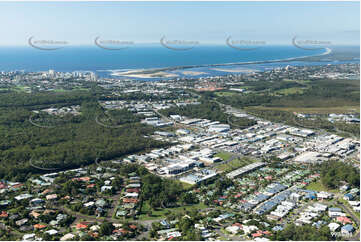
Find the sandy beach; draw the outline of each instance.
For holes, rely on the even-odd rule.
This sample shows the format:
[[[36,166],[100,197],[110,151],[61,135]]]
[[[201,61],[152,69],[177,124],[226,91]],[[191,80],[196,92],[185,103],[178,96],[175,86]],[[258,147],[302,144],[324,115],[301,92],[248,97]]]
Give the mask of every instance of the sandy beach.
[[[236,73],[249,73],[254,72],[257,70],[250,69],[240,68],[236,69],[220,68],[212,68],[211,70],[219,71],[223,72]]]
[[[115,76],[129,77],[136,78],[169,78],[178,77],[178,75],[173,73],[169,73],[162,71],[149,72],[149,69],[148,71],[143,69],[139,69],[137,70],[127,71],[123,72],[115,71],[110,75]],[[145,73],[148,72],[150,73]]]

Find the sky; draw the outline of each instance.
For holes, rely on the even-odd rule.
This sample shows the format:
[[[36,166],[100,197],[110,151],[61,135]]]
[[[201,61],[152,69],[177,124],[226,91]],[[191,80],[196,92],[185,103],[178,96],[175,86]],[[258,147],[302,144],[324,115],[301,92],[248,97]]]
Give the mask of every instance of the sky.
[[[32,36],[37,39],[60,41],[66,41],[73,45],[92,45],[97,35],[103,39],[112,40],[132,41],[136,43],[158,43],[163,36],[170,40],[178,40],[197,41],[203,44],[223,44],[230,35],[233,39],[259,41],[264,41],[268,44],[290,44],[294,36],[309,40],[328,41],[336,45],[359,45],[360,39],[360,2],[354,2],[50,2],[0,2],[0,25],[2,32],[0,40],[0,46],[12,46],[27,45],[28,38]]]

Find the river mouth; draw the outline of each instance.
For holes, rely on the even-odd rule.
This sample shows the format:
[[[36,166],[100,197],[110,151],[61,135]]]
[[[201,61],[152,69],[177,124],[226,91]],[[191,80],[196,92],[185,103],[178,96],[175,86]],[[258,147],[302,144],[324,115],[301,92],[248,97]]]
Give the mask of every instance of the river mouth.
[[[120,78],[139,79],[171,79],[185,77],[200,77],[211,74],[215,75],[234,74],[246,74],[254,72],[261,71],[254,68],[248,66],[267,64],[288,62],[303,61],[308,59],[306,58],[315,57],[326,56],[332,53],[332,49],[328,48],[323,48],[321,53],[315,54],[312,50],[310,54],[301,56],[277,59],[253,61],[236,62],[213,64],[188,65],[180,66],[173,66],[161,68],[136,69],[114,70],[106,70],[101,72],[108,72],[110,77]]]

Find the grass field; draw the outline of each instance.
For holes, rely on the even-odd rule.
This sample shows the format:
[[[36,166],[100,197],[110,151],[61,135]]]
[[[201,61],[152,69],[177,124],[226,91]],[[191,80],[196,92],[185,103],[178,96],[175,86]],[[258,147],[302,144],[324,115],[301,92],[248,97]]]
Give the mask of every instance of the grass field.
[[[11,90],[17,92],[30,92],[30,87],[24,86],[15,86],[17,87],[12,87]]]
[[[215,156],[220,158],[224,161],[230,159],[232,156],[232,154],[227,152],[220,152],[215,155]]]
[[[322,181],[311,182],[308,186],[307,185],[305,189],[317,191],[321,191],[334,192],[338,192],[338,190],[336,189],[330,189],[324,186],[321,182]]]
[[[291,94],[302,94],[304,92],[305,88],[296,87],[292,87],[292,88],[281,89],[281,90],[276,91],[276,94],[282,94],[286,95]]]
[[[238,158],[224,164],[221,164],[215,167],[218,170],[224,172],[230,172],[234,170],[247,165],[254,162],[253,160],[244,158],[240,159]]]
[[[60,88],[58,89],[54,89],[54,92],[66,92],[66,90]]]
[[[145,202],[142,207],[141,213],[139,217],[139,220],[149,220],[158,219],[166,217],[168,213],[172,213],[173,214],[179,212],[185,211],[189,211],[192,209],[198,209],[196,210],[208,208],[208,206],[202,203],[196,204],[195,205],[181,206],[173,208],[162,209],[158,210],[152,210],[149,205],[148,202]],[[152,215],[150,216],[148,215],[149,211],[152,211]]]
[[[240,93],[232,92],[216,92],[214,93],[218,96],[230,96],[237,95]]]
[[[309,80],[297,80],[287,79],[283,79],[283,81],[288,82],[296,82],[302,84],[306,84],[312,82]]]
[[[182,187],[184,190],[188,190],[192,187],[194,186],[194,185],[179,181],[175,181],[178,182],[179,182],[179,183]]]

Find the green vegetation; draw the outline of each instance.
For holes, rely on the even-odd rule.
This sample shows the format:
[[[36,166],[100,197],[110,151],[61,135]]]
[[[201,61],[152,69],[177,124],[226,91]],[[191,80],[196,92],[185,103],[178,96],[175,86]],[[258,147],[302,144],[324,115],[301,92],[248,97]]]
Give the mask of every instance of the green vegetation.
[[[224,161],[225,161],[231,158],[232,156],[232,154],[227,152],[220,152],[215,155],[215,156],[220,158]]]
[[[327,241],[332,239],[328,226],[324,226],[319,229],[310,225],[301,226],[297,226],[293,224],[290,224],[286,226],[284,230],[280,231],[277,232],[272,235],[272,240],[285,241],[285,240],[294,241]]]
[[[107,128],[100,125],[95,121],[97,115],[103,115],[104,111],[90,93],[79,94],[78,92],[70,92],[59,95],[55,94],[38,94],[34,95],[18,94],[1,94],[0,123],[0,162],[1,166],[0,177],[5,179],[23,181],[33,174],[47,172],[39,168],[57,169],[57,170],[74,168],[93,163],[95,159],[106,160],[120,157],[147,149],[166,146],[167,144],[162,142],[143,137],[154,132],[154,128],[133,121],[139,120],[132,113],[122,110],[110,112],[116,119],[116,124],[123,124],[116,128]],[[81,115],[76,116],[68,115],[62,118],[55,117],[44,113],[39,116],[30,111],[44,105],[48,107],[55,103],[59,104],[65,102],[72,105],[81,101]],[[30,117],[40,127],[34,125],[29,121]],[[82,99],[90,99],[85,101]]]
[[[298,118],[294,113],[287,111],[276,110],[268,109],[264,109],[257,107],[259,108],[247,108],[247,111],[251,114],[275,122],[279,122],[294,126],[313,129],[323,129],[329,132],[339,133],[339,135],[345,136],[349,136],[348,133],[353,135],[359,138],[360,128],[360,124],[350,124],[341,122],[337,122],[333,123],[324,118],[319,117],[312,120],[308,119]]]
[[[100,227],[100,234],[104,236],[105,235],[111,235],[113,230],[115,229],[115,228],[111,222],[105,222],[101,224]]]
[[[149,201],[150,206],[154,209],[157,208],[165,208],[171,206],[177,202],[177,198],[181,193],[182,189],[181,185],[177,182],[173,181],[174,180],[163,179],[158,176],[149,173],[143,176],[142,177],[142,184],[143,182],[141,199],[144,201]]]
[[[237,92],[223,91],[218,91],[220,92],[216,92],[214,93],[218,96],[228,96],[237,95],[238,93]]]
[[[359,95],[360,85],[359,80],[318,80],[306,84],[302,84],[297,82],[281,81],[272,82],[270,81],[256,81],[248,83],[254,87],[249,89],[255,92],[245,95],[237,95],[217,97],[217,100],[223,103],[242,108],[244,107],[251,106],[282,107],[326,107],[349,106],[355,106],[359,105]],[[302,93],[296,92],[297,93],[288,92],[279,94],[280,90],[286,90],[290,88],[304,88]],[[348,96],[344,94],[348,92]]]
[[[343,112],[359,112],[360,94],[360,85],[359,80],[330,80],[304,81],[294,81],[290,80],[276,81],[246,81],[245,85],[250,86],[251,93],[235,95],[218,95],[208,92],[202,94],[206,98],[212,98],[222,103],[240,108],[244,108],[250,113],[265,119],[275,122],[283,122],[289,125],[315,129],[323,129],[344,136],[354,136],[359,137],[360,124],[350,124],[338,122],[332,123],[324,118],[316,118],[315,120],[301,119],[296,117],[292,112],[315,112],[330,113],[334,112],[338,113]]]
[[[116,125],[120,125],[128,123],[133,123],[140,122],[140,117],[138,116],[133,115],[133,113],[125,109],[120,109],[122,110],[109,110],[102,113],[97,117],[98,122],[102,124],[112,126]]]
[[[338,114],[349,113],[359,113],[360,111],[360,107],[358,106],[352,106],[322,107],[273,107],[257,106],[247,107],[246,106],[245,110],[251,109],[271,110],[275,110],[293,112],[299,113],[318,114],[322,115],[327,114],[334,113]]]
[[[306,189],[311,190],[318,191],[322,191],[335,192],[336,190],[337,189],[332,189],[328,188],[322,184],[323,183],[319,180],[311,183],[307,186],[306,185]]]
[[[315,181],[317,182],[313,182],[306,186],[306,189],[310,190],[319,191],[327,191],[328,189],[323,185],[321,181]]]
[[[288,95],[291,94],[302,94],[304,92],[304,88],[298,87],[290,87],[292,88],[288,88],[282,89],[278,91],[276,91],[276,94]]]
[[[221,164],[215,167],[218,170],[225,172],[230,172],[234,170],[247,165],[253,162],[255,162],[254,161],[248,158],[238,158],[223,164]]]
[[[148,202],[147,202],[143,204],[140,216],[139,217],[140,220],[149,220],[160,219],[172,214],[172,215],[184,212],[188,212],[194,209],[199,210],[208,208],[208,206],[202,203],[195,204],[191,205],[186,205],[169,208],[163,209],[157,209],[153,210],[150,206]]]
[[[95,91],[90,92],[82,91],[71,91],[67,92],[42,92],[29,94],[25,93],[19,93],[13,92],[1,93],[0,98],[0,107],[19,107],[29,109],[33,109],[42,107],[80,104],[85,101],[95,100],[94,97],[100,97],[100,93]]]
[[[174,239],[177,239],[175,240],[192,241],[201,241],[202,239],[201,235],[198,229],[197,231],[194,226],[198,221],[201,217],[199,212],[200,211],[195,208],[192,209],[180,212],[175,216],[171,215],[170,214],[167,218],[170,220],[176,219],[179,221],[176,225],[175,228],[179,230],[181,232],[182,236]],[[153,224],[152,222],[152,227],[149,234],[151,238],[159,238],[157,231],[164,229],[164,227],[158,222],[154,222]]]
[[[323,163],[321,169],[321,180],[323,185],[329,188],[338,188],[341,184],[342,180],[354,186],[359,188],[360,186],[360,177],[359,170],[351,165],[343,162],[335,161],[330,161]]]

